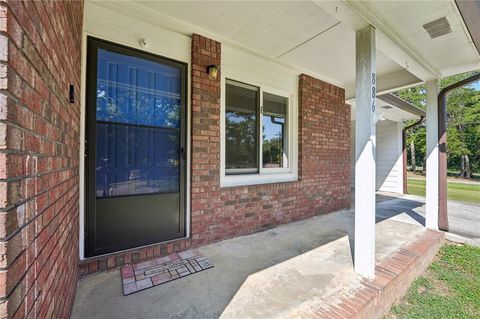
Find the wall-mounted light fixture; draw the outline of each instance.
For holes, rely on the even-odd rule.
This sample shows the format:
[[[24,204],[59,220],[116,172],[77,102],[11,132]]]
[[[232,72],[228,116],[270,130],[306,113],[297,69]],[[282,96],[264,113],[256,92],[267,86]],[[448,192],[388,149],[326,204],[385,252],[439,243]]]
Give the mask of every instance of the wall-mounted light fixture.
[[[211,65],[207,66],[207,72],[210,80],[215,80],[217,79],[219,70],[217,65]]]

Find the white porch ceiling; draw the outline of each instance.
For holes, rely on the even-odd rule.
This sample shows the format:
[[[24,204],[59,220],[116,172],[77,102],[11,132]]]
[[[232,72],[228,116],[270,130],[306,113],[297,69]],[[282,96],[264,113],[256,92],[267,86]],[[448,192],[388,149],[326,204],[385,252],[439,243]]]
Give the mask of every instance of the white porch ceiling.
[[[454,1],[447,0],[427,1],[412,1],[385,0],[381,1],[347,1],[349,5],[367,20],[388,35],[392,40],[402,43],[406,50],[435,72],[443,77],[473,70],[480,68],[480,57],[466,28]],[[443,17],[447,19],[452,32],[434,39],[430,38],[423,25]]]
[[[364,24],[380,24],[377,52],[377,92],[387,92],[398,88],[417,84],[431,77],[480,68],[480,58],[470,41],[457,12],[450,1],[394,1],[377,1],[347,3],[342,1],[274,1],[140,1],[108,2],[97,2],[97,4],[144,21],[186,34],[196,32],[232,44],[325,80],[345,88],[347,98],[353,98],[355,93],[355,29]],[[450,22],[453,33],[431,40],[421,25],[445,15]],[[375,21],[368,20],[373,16]]]
[[[311,1],[288,1],[284,2],[272,1],[179,1],[175,2],[165,1],[145,1],[142,5],[156,12],[162,13],[211,32],[240,44],[246,47],[254,49],[273,57],[277,57],[289,50],[339,22],[320,7]]]

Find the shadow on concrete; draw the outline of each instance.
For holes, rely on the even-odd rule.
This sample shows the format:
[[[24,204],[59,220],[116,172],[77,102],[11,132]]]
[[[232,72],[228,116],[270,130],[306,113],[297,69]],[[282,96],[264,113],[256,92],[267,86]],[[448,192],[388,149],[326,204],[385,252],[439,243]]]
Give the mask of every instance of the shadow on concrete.
[[[421,225],[425,227],[425,217],[414,211],[415,208],[418,208],[424,205],[424,203],[418,201],[382,195],[379,196],[386,197],[390,197],[390,199],[387,199],[380,202],[377,199],[376,220],[377,223],[387,219],[391,218],[400,214],[405,213]],[[388,200],[392,200],[385,205],[381,203]]]
[[[382,193],[376,193],[376,223],[392,218],[401,214],[406,214],[413,220],[422,226],[425,226],[425,218],[413,209],[421,207],[425,204],[415,200],[401,198],[394,194]],[[354,261],[354,250],[355,244],[354,235],[354,231],[348,234],[351,251],[352,260]],[[355,200],[354,196],[352,196],[351,207],[352,212],[354,212]],[[351,194],[354,194],[353,189]]]
[[[201,251],[215,265],[212,269],[124,297],[118,272],[104,273],[80,280],[72,318],[105,318],[128,317],[155,318],[236,318],[243,317],[260,318],[275,317],[284,311],[298,308],[307,300],[333,295],[340,287],[349,286],[359,280],[353,270],[354,234],[354,213],[352,209],[315,217],[284,225],[250,235],[238,237],[201,247]],[[377,194],[377,259],[383,258],[409,241],[421,230],[421,220],[413,210],[424,203],[383,194]],[[418,221],[406,223],[392,221],[388,219],[404,213]]]

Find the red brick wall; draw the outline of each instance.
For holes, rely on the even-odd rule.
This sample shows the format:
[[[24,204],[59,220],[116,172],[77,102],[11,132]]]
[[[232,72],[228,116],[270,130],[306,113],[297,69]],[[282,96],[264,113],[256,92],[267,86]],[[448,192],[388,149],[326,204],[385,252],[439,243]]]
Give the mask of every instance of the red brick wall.
[[[205,71],[207,66],[211,64],[221,65],[221,44],[198,35],[194,35],[192,41],[192,135],[191,224],[193,245],[197,245],[253,232],[280,224],[289,222],[349,207],[350,202],[350,108],[345,103],[344,90],[306,75],[299,76],[299,156],[300,180],[296,182],[225,188],[220,188],[220,76],[216,81],[209,80]]]
[[[210,80],[206,72],[207,65],[221,65],[221,43],[196,35],[192,36],[191,84],[191,238],[184,239],[91,259],[81,263],[81,273],[84,274],[113,268],[124,264],[167,254],[219,240],[253,232],[284,223],[338,210],[350,206],[350,107],[345,104],[344,90],[306,75],[299,76],[299,157],[300,179],[296,182],[225,188],[220,188],[220,77],[216,80]]]
[[[81,33],[83,20],[83,3],[79,1],[64,2],[58,1],[8,1],[0,3],[0,90],[0,303],[0,318],[10,317],[67,318],[71,310],[77,282],[78,264],[79,166],[80,90]],[[74,104],[69,103],[69,84],[74,84],[76,89],[76,99]]]

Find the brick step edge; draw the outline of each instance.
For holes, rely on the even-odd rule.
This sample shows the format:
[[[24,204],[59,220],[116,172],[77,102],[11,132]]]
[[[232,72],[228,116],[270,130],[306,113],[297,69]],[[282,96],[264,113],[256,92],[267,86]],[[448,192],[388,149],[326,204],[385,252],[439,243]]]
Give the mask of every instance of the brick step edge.
[[[375,278],[371,280],[363,279],[361,287],[351,295],[340,296],[338,304],[332,305],[325,305],[319,309],[317,308],[314,313],[310,312],[305,318],[332,318],[336,319],[359,318],[372,319],[381,318],[390,310],[391,306],[401,298],[406,293],[412,282],[426,270],[433,260],[444,241],[444,233],[438,231],[426,230],[412,242],[407,244],[379,262],[375,270]]]

